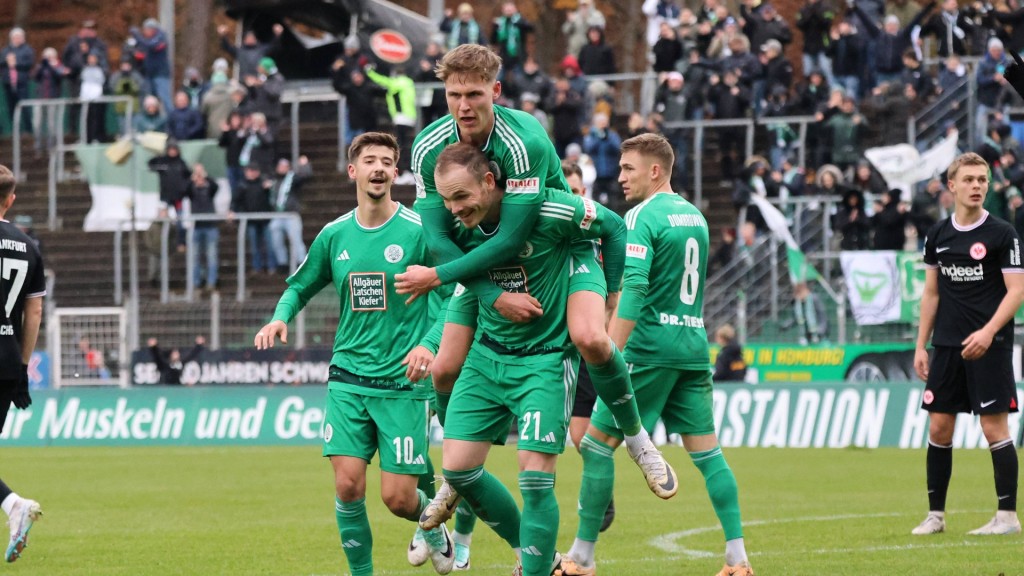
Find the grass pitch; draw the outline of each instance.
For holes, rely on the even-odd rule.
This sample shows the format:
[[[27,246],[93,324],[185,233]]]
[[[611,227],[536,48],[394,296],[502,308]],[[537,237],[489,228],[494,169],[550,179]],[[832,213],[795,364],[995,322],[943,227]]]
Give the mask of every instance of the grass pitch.
[[[41,501],[46,516],[32,530],[29,548],[17,563],[0,567],[0,574],[53,575],[336,575],[348,573],[335,526],[332,475],[317,446],[305,448],[146,448],[0,449],[0,475],[15,491]],[[732,449],[725,451],[739,481],[748,551],[758,575],[1024,575],[1024,537],[967,537],[966,532],[985,523],[995,511],[990,457],[986,450],[956,451],[945,535],[914,537],[908,532],[925,516],[924,452],[895,450]],[[617,462],[616,521],[598,544],[599,573],[604,576],[714,575],[722,564],[723,539],[700,477],[681,448],[669,447],[665,453],[680,475],[681,489],[676,498],[664,503],[649,493],[637,469],[620,449]],[[413,568],[406,563],[405,550],[414,525],[391,516],[380,502],[378,474],[371,466],[367,498],[373,532],[376,573],[394,575],[433,574],[431,567]],[[558,550],[567,550],[574,536],[581,463],[578,455],[568,450],[559,463],[557,491],[562,513]],[[483,523],[477,523],[470,574],[509,574],[514,561],[510,551]],[[487,468],[507,482],[515,483],[515,458],[511,448],[495,448]]]

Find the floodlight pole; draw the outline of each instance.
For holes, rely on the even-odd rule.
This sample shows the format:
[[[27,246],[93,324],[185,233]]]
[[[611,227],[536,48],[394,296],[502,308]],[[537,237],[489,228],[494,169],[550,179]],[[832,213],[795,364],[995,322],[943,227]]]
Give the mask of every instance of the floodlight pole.
[[[131,165],[133,183],[130,204],[129,261],[129,292],[128,315],[130,319],[128,329],[128,348],[133,351],[139,349],[139,273],[138,264],[139,256],[137,226],[137,203],[140,184],[140,179],[138,157],[140,153],[140,147],[133,127],[128,127],[129,133],[132,142]],[[121,359],[123,363],[128,359]]]

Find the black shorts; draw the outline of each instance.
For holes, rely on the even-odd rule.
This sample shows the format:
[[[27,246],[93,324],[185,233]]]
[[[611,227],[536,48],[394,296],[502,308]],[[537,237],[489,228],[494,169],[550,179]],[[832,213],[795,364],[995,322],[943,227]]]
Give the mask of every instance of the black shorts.
[[[991,348],[979,360],[967,361],[961,357],[963,347],[935,347],[930,360],[929,375],[922,401],[922,409],[932,412],[953,414],[958,413],[993,414],[1017,412],[1016,387],[1013,376],[1012,357],[1012,348]]]
[[[572,414],[573,417],[581,417],[590,418],[597,398],[595,390],[587,369],[585,362],[581,360],[579,368],[578,378]]]

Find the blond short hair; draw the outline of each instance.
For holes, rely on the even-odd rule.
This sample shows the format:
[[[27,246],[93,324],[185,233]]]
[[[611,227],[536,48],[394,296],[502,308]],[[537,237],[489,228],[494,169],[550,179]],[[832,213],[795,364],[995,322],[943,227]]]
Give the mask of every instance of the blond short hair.
[[[435,70],[437,78],[444,82],[449,78],[455,75],[464,75],[477,78],[486,82],[495,82],[501,67],[501,58],[493,51],[487,47],[475,44],[463,44],[446,53],[437,66]]]
[[[665,174],[671,174],[675,158],[674,152],[671,145],[664,136],[654,133],[644,133],[628,139],[621,144],[621,154],[633,151],[643,156],[653,158]]]
[[[952,162],[947,171],[947,179],[950,181],[954,180],[959,169],[963,166],[984,166],[989,169],[989,163],[979,155],[973,152],[967,152],[959,156]]]

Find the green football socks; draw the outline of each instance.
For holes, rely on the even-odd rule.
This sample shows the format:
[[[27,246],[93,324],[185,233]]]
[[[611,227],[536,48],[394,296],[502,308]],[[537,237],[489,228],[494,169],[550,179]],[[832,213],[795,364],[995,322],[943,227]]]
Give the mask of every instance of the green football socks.
[[[612,342],[612,356],[606,364],[586,364],[597,395],[602,399],[612,413],[616,423],[626,436],[633,436],[639,433],[642,427],[627,365],[621,353]]]
[[[743,537],[737,483],[735,477],[724,456],[719,446],[704,452],[690,453],[691,458],[705,479],[706,488],[716,514],[723,528],[727,541]]]
[[[596,542],[609,503],[613,495],[615,470],[613,457],[614,449],[586,433],[580,444],[580,451],[583,461],[583,470],[578,509],[579,523],[576,538],[588,542]]]
[[[474,530],[477,518],[471,507],[464,498],[460,503],[456,510],[455,521],[455,533],[468,536],[472,534]]]
[[[559,520],[559,510],[554,491],[555,474],[537,471],[525,471],[519,473],[519,484],[523,500],[523,508],[520,532],[521,552],[521,561],[524,575],[548,575],[551,571],[551,565],[555,552]]]
[[[520,527],[521,519],[519,509],[513,496],[499,480],[479,466],[468,470],[458,471],[443,470],[443,475],[452,487],[468,501],[473,511],[513,548],[520,548]]]
[[[418,479],[417,488],[427,495],[430,500],[436,495],[435,478],[435,469],[429,454],[426,454],[426,461],[427,469],[424,473],[420,474]]]
[[[342,547],[346,556],[352,576],[372,576],[373,572],[372,549],[373,540],[365,504],[365,498],[350,502],[344,502],[336,498],[336,519],[339,531]]]

